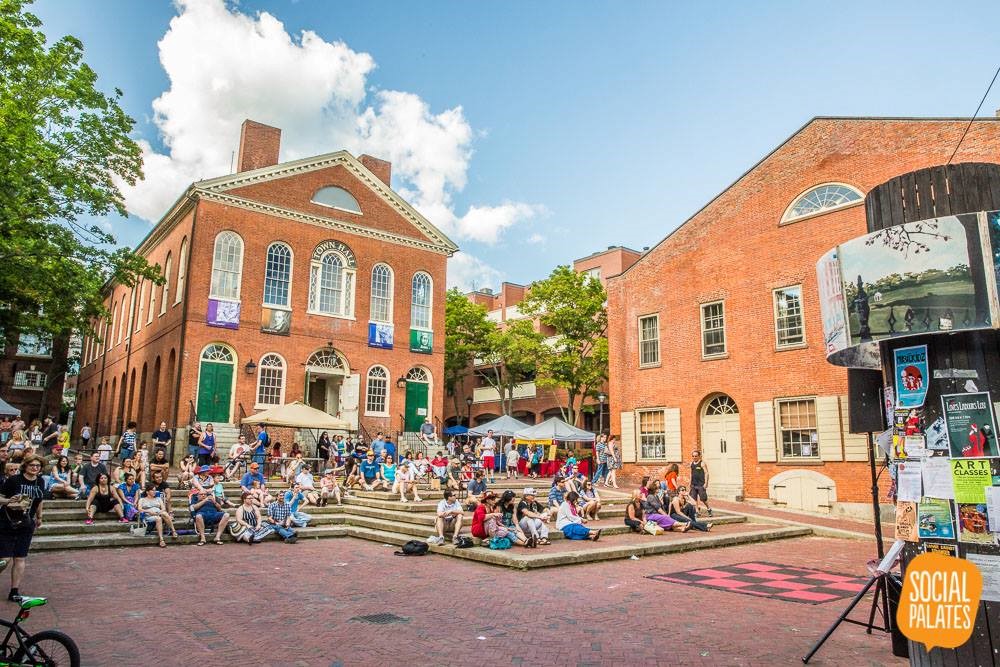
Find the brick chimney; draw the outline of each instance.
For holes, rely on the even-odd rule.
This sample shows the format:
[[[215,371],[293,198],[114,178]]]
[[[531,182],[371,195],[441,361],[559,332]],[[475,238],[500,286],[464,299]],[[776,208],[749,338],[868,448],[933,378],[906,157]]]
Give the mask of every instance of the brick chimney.
[[[371,155],[363,154],[359,157],[359,161],[385,184],[391,187],[390,178],[391,180],[391,162],[370,156]]]
[[[279,153],[281,133],[280,129],[247,119],[242,123],[237,164],[237,172],[243,172],[273,166],[279,163]]]

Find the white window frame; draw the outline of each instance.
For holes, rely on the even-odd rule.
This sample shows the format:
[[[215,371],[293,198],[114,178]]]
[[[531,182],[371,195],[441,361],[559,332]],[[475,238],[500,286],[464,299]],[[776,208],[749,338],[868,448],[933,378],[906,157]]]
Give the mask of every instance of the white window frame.
[[[356,269],[350,266],[348,258],[342,253],[335,250],[328,250],[317,259],[311,260],[310,269],[309,299],[307,313],[328,317],[354,320],[356,278]],[[340,312],[321,310],[321,283],[323,279],[324,261],[332,255],[340,260],[340,289],[341,297],[338,305]]]
[[[262,295],[262,302],[264,307],[281,310],[291,311],[293,270],[294,264],[294,253],[290,245],[282,241],[276,241],[269,245],[265,253],[263,290]],[[287,251],[287,274],[283,281],[287,283],[286,292],[286,298],[284,303],[268,302],[268,286],[270,261],[270,256],[272,251],[280,247]],[[275,277],[275,282],[281,282],[281,279]]]
[[[139,283],[137,288],[139,297],[138,307],[135,319],[135,327],[134,332],[138,333],[141,329],[143,324],[143,319],[145,315],[146,295],[147,285],[152,285],[151,281],[143,279]]]
[[[151,282],[150,285],[150,292],[149,307],[146,324],[151,325],[154,318],[156,307],[156,299],[157,291],[155,283]],[[159,270],[159,265],[157,264],[155,269]]]
[[[392,324],[393,320],[394,271],[388,264],[381,262],[376,264],[372,267],[371,280],[370,307],[370,314],[369,321],[377,323]],[[381,268],[384,268],[387,274],[387,283],[384,295],[376,295],[376,271]],[[375,305],[378,299],[386,302],[384,318],[377,317],[376,309]]]
[[[210,287],[209,298],[233,302],[241,302],[242,275],[245,246],[243,239],[235,231],[225,230],[216,235],[213,247],[213,259],[210,280]],[[219,289],[221,280],[216,279],[217,271],[220,276],[224,274],[234,276],[233,281],[236,289],[224,293]],[[222,243],[232,243],[238,251],[237,256],[230,258],[221,258],[219,253],[228,249],[222,247]],[[224,260],[227,266],[221,265]]]
[[[129,314],[126,327],[125,336],[126,341],[130,339],[133,328],[135,312],[135,304],[137,297],[137,286],[135,286],[130,290],[129,303]]]
[[[411,279],[411,309],[410,328],[423,331],[433,331],[433,278],[425,271],[417,271]],[[421,277],[425,277],[427,281],[427,303],[418,305],[414,297],[416,281]],[[418,308],[422,309],[426,308],[426,325],[418,323],[416,316]]]
[[[29,370],[20,370],[15,372],[12,387],[17,390],[30,391],[40,391],[44,390],[47,378],[47,373],[31,369]],[[30,374],[35,380],[36,384],[27,384],[27,379]],[[19,382],[19,378],[24,380],[24,382]]]
[[[188,246],[186,236],[181,243],[179,255],[179,259],[175,289],[174,304],[175,305],[181,302],[183,298],[184,287],[186,282],[186,270]]]
[[[667,424],[665,408],[650,408],[648,409],[639,409],[635,410],[636,418],[635,426],[636,448],[639,461],[666,461],[666,430]],[[642,414],[655,414],[658,413],[661,415],[663,431],[659,432],[651,432],[644,434],[642,430]],[[647,456],[644,447],[643,436],[649,436],[655,438],[658,434],[660,438],[660,443],[653,443],[653,447],[658,447],[661,452],[660,456]]]
[[[728,343],[726,333],[725,300],[718,300],[700,304],[701,351],[703,359],[710,359],[723,357],[728,354]],[[707,350],[706,339],[706,334],[719,329],[715,328],[711,329],[706,329],[706,309],[717,305],[721,306],[722,324],[722,341],[723,347],[722,351],[709,353]]]
[[[864,204],[865,196],[863,191],[856,187],[846,183],[833,181],[815,184],[804,190],[795,196],[786,208],[780,219],[779,225],[789,224],[809,219],[832,212],[845,209]],[[821,209],[811,213],[793,216],[792,211],[800,201],[815,190],[828,186],[840,186],[852,191],[861,198],[857,200]]]
[[[389,416],[389,406],[391,393],[390,388],[391,374],[385,366],[379,365],[373,365],[366,374],[365,379],[365,392],[364,396],[365,406],[365,415],[381,417]],[[378,411],[369,409],[372,392],[372,380],[384,382],[383,411]],[[373,377],[372,373],[376,371],[380,371],[384,373],[384,377]]]
[[[169,297],[169,289],[170,275],[172,268],[172,253],[168,252],[165,262],[164,282],[162,288],[160,308],[158,316],[162,316],[166,313]]]
[[[659,316],[657,312],[652,314],[642,315],[637,318],[638,329],[637,333],[638,345],[638,352],[639,368],[645,368],[659,366],[661,362],[660,357],[660,339]],[[643,322],[650,319],[655,319],[655,339],[643,340]],[[655,360],[643,362],[643,345],[652,342],[656,344],[652,347],[655,351]]]
[[[345,188],[335,185],[328,185],[322,187],[315,192],[311,198],[311,202],[320,206],[357,215],[362,215],[361,207],[355,196]],[[316,200],[316,196],[325,190],[338,190],[346,194],[354,203],[354,208],[347,208],[328,203],[321,202]]]
[[[16,356],[21,357],[44,358],[52,358],[52,351],[53,341],[49,338],[35,334],[20,333],[18,337]],[[33,340],[32,351],[28,351],[22,352],[22,340],[27,337]],[[46,341],[48,352],[41,351],[46,347]]]
[[[779,461],[820,461],[818,407],[816,396],[799,396],[775,399],[774,406],[775,430]],[[785,404],[797,403],[804,402],[812,403],[813,416],[815,425],[812,427],[815,437],[810,439],[813,450],[812,454],[808,456],[796,455],[785,455],[784,429],[781,418],[781,406]],[[811,429],[800,428],[794,429],[789,427],[788,431],[803,431]],[[802,443],[799,443],[800,449]]]
[[[772,296],[776,349],[787,349],[800,348],[806,346],[806,336],[802,284],[796,284],[783,287],[772,290]],[[798,290],[798,296],[799,312],[798,314],[800,334],[800,340],[789,342],[782,342],[781,337],[781,327],[779,323],[780,314],[779,309],[779,293],[784,293],[790,290]]]
[[[287,364],[283,356],[275,352],[268,352],[260,356],[260,361],[258,365],[257,380],[255,390],[255,408],[270,408],[279,405],[283,405],[285,400],[285,393],[287,381]],[[278,395],[276,403],[266,403],[261,401],[261,390],[265,369],[272,370],[279,369],[280,375],[280,383],[278,387]],[[280,367],[266,363],[269,357],[275,357],[280,363]]]
[[[120,303],[118,328],[116,344],[121,344],[123,338],[127,339],[123,332],[126,330],[127,317],[126,308],[126,302],[127,296],[123,295]]]

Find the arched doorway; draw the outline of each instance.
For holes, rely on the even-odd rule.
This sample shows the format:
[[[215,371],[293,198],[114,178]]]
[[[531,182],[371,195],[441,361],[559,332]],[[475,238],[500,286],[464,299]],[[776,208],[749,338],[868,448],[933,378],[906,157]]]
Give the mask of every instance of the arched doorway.
[[[236,355],[232,349],[222,344],[214,343],[207,346],[203,351],[200,358],[197,405],[196,409],[198,418],[203,423],[209,422],[226,424],[231,423],[233,388],[235,377]]]
[[[701,417],[701,452],[709,472],[709,493],[715,497],[734,498],[743,496],[742,444],[740,429],[740,419],[738,406],[732,398],[724,394],[714,396],[704,404]]]
[[[312,407],[350,422],[357,427],[358,414],[360,375],[350,373],[350,365],[344,355],[332,347],[327,347],[314,352],[306,361],[306,403]]]
[[[428,371],[418,366],[410,369],[406,376],[406,394],[404,418],[404,432],[417,432],[425,419],[430,416],[429,403],[431,377]]]

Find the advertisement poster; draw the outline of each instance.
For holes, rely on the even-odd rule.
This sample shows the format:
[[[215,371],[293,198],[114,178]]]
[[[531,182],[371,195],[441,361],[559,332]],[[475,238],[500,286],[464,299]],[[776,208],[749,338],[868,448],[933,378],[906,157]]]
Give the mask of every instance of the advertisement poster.
[[[921,469],[923,479],[924,495],[933,498],[954,499],[954,490],[951,460],[944,457],[931,457],[924,460]]]
[[[989,530],[988,514],[986,504],[958,504],[959,542],[983,545],[996,545],[995,534]]]
[[[917,503],[899,501],[896,506],[895,535],[895,539],[915,542],[919,541],[917,525]]]
[[[912,502],[916,502],[920,500],[922,493],[922,484],[921,465],[919,461],[906,461],[898,464],[897,471],[897,497],[899,501]]]
[[[267,308],[262,308],[261,332],[266,333],[280,335],[290,335],[291,312],[286,310]]]
[[[846,316],[847,309],[843,289],[843,283],[836,248],[823,255],[817,264],[817,274],[820,299],[820,305],[825,335],[825,347],[827,355],[848,347],[847,321]]]
[[[368,346],[384,349],[393,349],[393,335],[394,333],[392,324],[378,323],[369,323],[368,338]]]
[[[948,439],[947,431],[943,417],[938,417],[925,431],[926,445],[929,450],[936,451],[946,451],[950,450]]]
[[[983,586],[980,600],[985,601],[1000,601],[1000,556],[983,554],[969,553],[966,558],[977,566],[982,576]]]
[[[921,435],[906,435],[904,438],[904,449],[907,458],[916,459],[920,459],[928,454],[925,444],[925,438]]]
[[[990,462],[984,459],[967,460],[958,459],[951,461],[952,469],[952,479],[955,500],[960,503],[986,503],[985,489],[992,486],[992,476]]]
[[[941,499],[925,497],[919,502],[918,521],[919,538],[955,539],[955,535],[950,501]]]
[[[978,214],[970,214],[910,222],[877,231],[841,244],[838,252],[848,312],[848,329],[851,345],[893,337],[916,335],[928,332],[989,328],[988,297],[987,279],[984,263],[970,260],[970,248],[980,244]]]
[[[220,327],[230,329],[238,329],[240,318],[240,303],[215,299],[209,299],[207,305],[206,322],[209,326]]]
[[[883,391],[884,403],[884,413],[886,417],[886,424],[887,428],[892,428],[892,417],[895,406],[895,394],[892,386],[886,386]]]
[[[924,553],[937,553],[948,556],[954,557],[958,556],[957,544],[952,543],[922,542],[921,545],[923,548]]]
[[[433,345],[433,332],[411,329],[410,332],[410,351],[425,354],[431,354]]]
[[[989,527],[991,532],[1000,532],[1000,487],[996,486],[992,486],[985,490],[986,502],[989,519]]]
[[[971,457],[997,456],[996,431],[991,399],[988,392],[952,394],[942,396],[943,414],[945,419],[952,458]]]
[[[929,381],[929,377],[926,345],[921,345],[896,349],[894,353],[895,361],[895,373],[896,397],[898,408],[917,408],[923,406],[926,397]]]

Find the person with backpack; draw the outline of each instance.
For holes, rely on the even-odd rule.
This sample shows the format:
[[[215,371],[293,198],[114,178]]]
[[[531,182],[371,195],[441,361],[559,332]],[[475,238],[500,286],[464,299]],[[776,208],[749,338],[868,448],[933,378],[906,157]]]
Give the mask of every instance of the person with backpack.
[[[137,424],[133,421],[129,421],[126,427],[126,430],[120,437],[115,453],[123,461],[127,459],[131,459],[135,456],[137,440]]]
[[[258,424],[256,427],[257,432],[256,437],[256,441],[252,456],[252,461],[262,467],[264,463],[268,445],[270,444],[270,439],[264,425]]]

